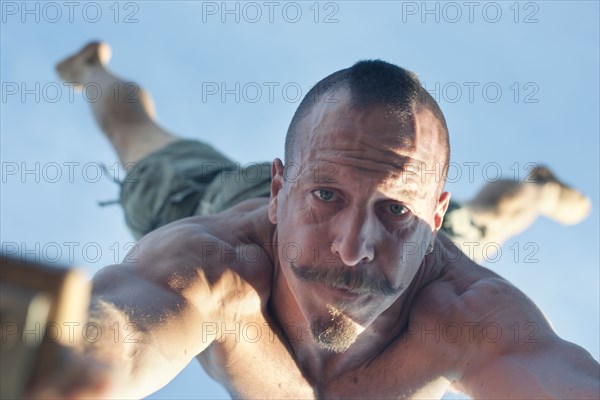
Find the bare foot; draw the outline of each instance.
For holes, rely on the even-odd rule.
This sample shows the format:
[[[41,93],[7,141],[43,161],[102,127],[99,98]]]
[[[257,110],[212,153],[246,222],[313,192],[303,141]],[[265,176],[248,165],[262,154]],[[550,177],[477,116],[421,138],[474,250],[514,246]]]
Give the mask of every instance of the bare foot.
[[[563,224],[568,225],[577,224],[586,218],[590,213],[592,208],[591,201],[588,197],[576,190],[560,181],[547,167],[542,166],[538,166],[533,169],[529,175],[529,179],[543,186],[542,201],[542,213],[546,216]]]
[[[83,86],[89,78],[90,70],[96,67],[104,67],[109,61],[111,57],[111,50],[108,44],[101,42],[90,42],[75,54],[66,58],[57,64],[56,69],[59,75],[65,82],[73,85],[77,90],[81,90]]]
[[[164,129],[155,122],[155,114],[154,107],[150,94],[133,81],[124,80],[111,72],[106,66],[111,56],[111,51],[108,44],[100,42],[90,42],[76,53],[60,62],[56,67],[57,72],[64,81],[72,85],[80,91],[92,83],[99,92],[96,101],[89,102],[95,119],[104,134],[110,141],[123,165],[135,162],[147,155],[178,139],[177,137]]]

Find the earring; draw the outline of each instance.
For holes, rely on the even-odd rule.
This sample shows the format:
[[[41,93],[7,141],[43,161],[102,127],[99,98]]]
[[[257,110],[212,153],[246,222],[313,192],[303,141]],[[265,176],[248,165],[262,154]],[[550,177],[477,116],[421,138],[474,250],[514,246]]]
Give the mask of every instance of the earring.
[[[430,243],[427,248],[425,254],[426,255],[428,255],[432,253],[434,249],[434,248],[433,244]]]

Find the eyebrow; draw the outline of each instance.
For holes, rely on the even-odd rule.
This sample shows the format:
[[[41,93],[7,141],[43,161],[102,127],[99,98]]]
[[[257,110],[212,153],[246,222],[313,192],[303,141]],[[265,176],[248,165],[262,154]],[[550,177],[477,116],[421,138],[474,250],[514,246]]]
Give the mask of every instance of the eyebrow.
[[[393,187],[388,190],[389,193],[395,197],[403,198],[407,198],[410,200],[414,200],[423,196],[420,195],[418,190],[405,188],[401,188]]]
[[[320,172],[316,173],[317,172],[310,174],[303,174],[301,177],[300,182],[308,183],[308,182],[312,183],[321,184],[336,184],[340,182],[333,175]]]

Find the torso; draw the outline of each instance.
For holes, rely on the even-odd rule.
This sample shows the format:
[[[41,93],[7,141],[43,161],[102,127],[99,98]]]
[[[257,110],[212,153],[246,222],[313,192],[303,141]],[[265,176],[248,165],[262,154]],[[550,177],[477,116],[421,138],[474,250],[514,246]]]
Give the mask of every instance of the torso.
[[[226,263],[223,267],[233,272],[237,295],[235,299],[226,299],[226,325],[206,327],[213,332],[217,329],[218,333],[210,346],[197,357],[209,375],[225,386],[234,398],[440,398],[454,380],[459,379],[468,343],[467,316],[460,316],[460,297],[475,283],[487,277],[496,277],[493,273],[475,265],[465,257],[440,269],[439,275],[425,286],[416,291],[409,312],[407,329],[389,341],[387,347],[358,366],[330,374],[326,368],[318,378],[309,378],[303,373],[287,337],[297,335],[294,327],[288,327],[288,336],[282,333],[271,310],[270,298],[273,272],[272,258],[264,245],[269,239],[269,229],[266,217],[266,200],[252,200],[244,207],[219,215],[219,222],[203,218],[198,222],[222,242],[217,244],[219,249],[228,248],[218,259]],[[465,330],[456,341],[456,326]],[[222,225],[230,228],[224,232]],[[199,337],[207,333],[200,332]]]

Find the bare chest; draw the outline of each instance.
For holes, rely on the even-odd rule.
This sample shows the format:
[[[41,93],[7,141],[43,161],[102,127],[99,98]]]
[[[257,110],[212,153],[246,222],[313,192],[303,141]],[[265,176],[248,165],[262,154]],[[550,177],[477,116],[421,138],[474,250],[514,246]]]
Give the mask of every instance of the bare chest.
[[[300,340],[304,333],[292,326],[282,327],[270,321],[262,313],[249,318],[245,318],[234,324],[210,327],[219,338],[198,358],[206,371],[236,398],[292,398],[296,399],[377,398],[393,399],[426,398],[440,398],[451,383],[443,376],[448,367],[448,358],[440,355],[434,356],[435,350],[430,344],[422,343],[418,337],[408,336],[399,338],[380,355],[357,367],[333,374],[326,370],[318,377],[308,378],[301,370],[287,341]],[[285,340],[282,335],[283,331],[287,333]]]

